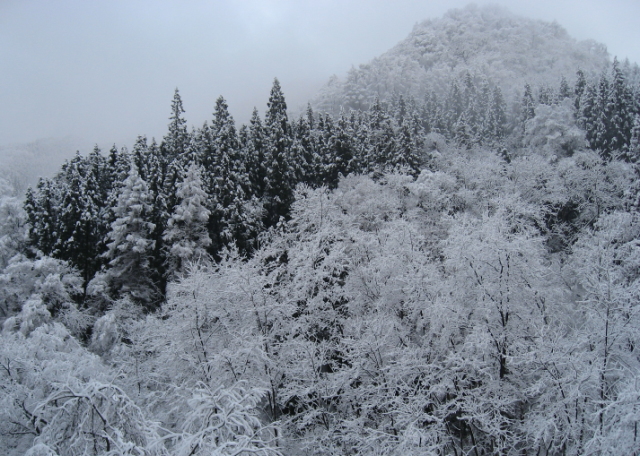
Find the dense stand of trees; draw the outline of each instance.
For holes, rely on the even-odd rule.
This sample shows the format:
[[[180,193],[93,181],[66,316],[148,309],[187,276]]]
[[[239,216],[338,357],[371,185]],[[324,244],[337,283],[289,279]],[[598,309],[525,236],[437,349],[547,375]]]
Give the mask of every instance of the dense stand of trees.
[[[3,320],[0,348],[0,443],[14,455],[235,454],[486,454],[523,455],[637,454],[640,450],[638,373],[640,190],[637,183],[640,124],[639,90],[615,60],[609,73],[592,80],[579,71],[573,85],[563,78],[557,88],[525,86],[520,104],[508,107],[498,86],[468,75],[420,101],[395,95],[388,104],[376,100],[365,110],[344,112],[335,117],[309,109],[298,119],[290,120],[281,86],[274,80],[264,119],[255,110],[249,123],[237,128],[222,97],[215,102],[212,120],[189,132],[179,92],[174,93],[168,132],[159,144],[141,135],[132,148],[74,156],[57,174],[27,192],[23,212],[16,198],[0,199],[0,316]]]
[[[218,259],[221,250],[234,244],[247,256],[256,248],[260,234],[287,217],[297,183],[335,188],[341,176],[397,169],[415,176],[428,164],[439,135],[461,147],[490,146],[507,153],[505,147],[523,143],[534,148],[546,147],[558,155],[568,155],[585,145],[609,160],[614,153],[631,162],[637,159],[639,126],[638,88],[628,84],[616,59],[610,74],[589,82],[579,70],[573,89],[563,77],[558,88],[539,87],[535,96],[529,84],[525,87],[521,105],[510,118],[499,88],[484,81],[477,82],[468,74],[462,81],[453,81],[447,94],[427,96],[422,103],[396,96],[388,107],[376,101],[368,110],[343,113],[336,119],[310,109],[299,119],[289,122],[286,103],[278,81],[274,82],[264,121],[255,111],[250,123],[237,129],[222,96],[216,102],[212,121],[189,134],[179,93],[175,92],[168,131],[160,145],[141,136],[130,151],[113,148],[107,157],[95,150],[86,157],[76,155],[53,179],[44,179],[27,194],[26,208],[30,227],[30,251],[69,262],[81,272],[85,289],[100,270],[100,277],[113,279],[122,273],[108,274],[128,248],[115,246],[114,230],[124,230],[125,218],[134,216],[116,208],[141,205],[138,215],[149,224],[129,227],[147,243],[145,259],[132,268],[149,277],[148,290],[137,297],[152,307],[163,300],[167,280],[182,268],[168,236],[179,236],[175,222],[168,233],[170,219],[192,201],[177,194],[193,164],[202,178],[197,185],[204,193],[198,210],[208,212],[207,233],[194,248]],[[133,193],[130,180],[134,169],[143,186]],[[105,283],[111,298],[119,297],[119,285]],[[183,223],[182,230],[192,229]]]
[[[289,121],[284,96],[276,79],[273,86],[264,120],[255,112],[250,124],[237,130],[224,99],[220,97],[216,102],[212,121],[189,134],[179,93],[175,92],[168,131],[161,144],[139,137],[131,151],[113,148],[107,157],[96,148],[87,158],[77,154],[54,178],[41,180],[36,189],[28,190],[25,207],[30,224],[29,241],[31,255],[44,255],[67,261],[81,272],[85,290],[103,290],[108,298],[118,298],[125,290],[142,304],[153,307],[163,301],[167,279],[182,271],[182,262],[207,255],[217,259],[222,249],[235,244],[247,256],[255,249],[260,233],[287,217],[297,183],[335,188],[341,176],[380,169],[404,169],[416,176],[424,163],[424,129],[416,112],[410,112],[401,99],[395,113],[377,104],[370,112],[346,114],[335,120],[327,115],[316,115],[311,109],[297,121]],[[119,280],[120,276],[148,278],[135,293]],[[190,236],[191,252],[178,251],[175,243]],[[206,230],[195,238],[192,231],[202,231],[202,217],[207,217]],[[187,211],[192,213],[188,220],[184,218]]]

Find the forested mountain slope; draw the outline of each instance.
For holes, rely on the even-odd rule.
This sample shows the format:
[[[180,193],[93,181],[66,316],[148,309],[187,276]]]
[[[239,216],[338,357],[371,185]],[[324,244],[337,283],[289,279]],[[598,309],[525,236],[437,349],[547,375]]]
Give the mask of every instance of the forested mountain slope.
[[[313,109],[290,119],[282,86],[274,80],[264,116],[255,109],[250,122],[237,128],[223,96],[214,101],[212,119],[189,132],[179,90],[174,92],[166,134],[159,142],[141,135],[132,146],[79,154],[26,193],[24,205],[3,182],[0,193],[0,449],[11,456],[230,455],[617,455],[639,454],[640,355],[640,83],[637,67],[615,60],[602,72],[588,74],[606,63],[603,52],[575,54],[575,43],[556,28],[509,16],[501,10],[470,7],[432,23],[444,31],[430,42],[454,42],[445,35],[462,17],[471,29],[485,30],[487,20],[530,26],[543,46],[559,40],[568,47],[559,53],[548,74],[517,89],[509,107],[504,93],[516,88],[492,74],[504,86],[471,74],[464,55],[452,60],[462,73],[449,80],[443,93],[432,92],[421,99],[385,91],[368,106],[332,114]],[[509,62],[518,49],[500,50],[498,60]],[[530,34],[523,45],[523,55],[536,45]],[[574,77],[558,77],[566,68]]]
[[[416,25],[407,38],[387,52],[370,62],[351,69],[344,80],[333,78],[313,104],[320,109],[337,112],[341,106],[347,109],[367,109],[376,97],[388,102],[394,93],[421,99],[430,92],[442,95],[448,91],[452,79],[461,78],[467,73],[501,87],[509,103],[519,95],[526,82],[532,86],[556,86],[562,77],[572,78],[579,67],[589,75],[598,75],[609,65],[609,57],[604,45],[591,41],[579,42],[569,36],[561,25],[520,17],[499,6],[479,6],[471,5],[463,9],[451,10],[441,18],[427,20]]]
[[[23,194],[29,186],[35,185],[40,177],[53,175],[63,162],[74,154],[76,150],[84,150],[92,144],[83,140],[72,138],[64,138],[62,139],[51,139],[39,140],[32,143],[19,144],[0,146],[0,177],[10,181],[16,192]]]

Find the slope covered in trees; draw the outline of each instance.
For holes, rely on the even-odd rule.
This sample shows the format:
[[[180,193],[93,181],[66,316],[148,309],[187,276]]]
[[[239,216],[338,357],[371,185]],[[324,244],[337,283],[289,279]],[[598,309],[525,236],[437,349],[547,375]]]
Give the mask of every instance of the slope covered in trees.
[[[609,60],[605,46],[592,41],[577,42],[557,23],[548,23],[518,16],[499,6],[482,6],[470,5],[465,8],[452,10],[439,19],[431,19],[417,24],[407,38],[386,53],[368,63],[352,68],[343,80],[334,77],[325,87],[315,103],[318,108],[336,113],[342,106],[346,109],[367,109],[377,97],[387,102],[393,93],[420,100],[433,93],[441,95],[448,90],[451,79],[461,78],[467,73],[501,87],[509,104],[516,98],[525,83],[548,86],[555,85],[562,76],[570,77],[579,67],[592,76],[598,74],[607,67]]]
[[[342,109],[336,116],[309,108],[300,118],[290,118],[282,88],[275,79],[264,118],[255,110],[249,124],[237,127],[222,96],[215,101],[211,121],[189,131],[179,91],[174,92],[167,131],[160,144],[141,135],[132,147],[75,156],[53,177],[28,190],[23,209],[7,184],[0,187],[0,445],[9,455],[239,455],[358,454],[597,455],[638,453],[639,300],[640,296],[639,78],[637,68],[614,60],[606,70],[593,75],[586,64],[572,69],[572,76],[505,85],[465,70],[447,82],[446,91],[419,98],[386,91],[362,109]],[[505,13],[471,8],[451,14],[433,27],[480,13],[494,20]],[[518,93],[509,109],[508,93]],[[445,31],[433,42],[447,42]]]

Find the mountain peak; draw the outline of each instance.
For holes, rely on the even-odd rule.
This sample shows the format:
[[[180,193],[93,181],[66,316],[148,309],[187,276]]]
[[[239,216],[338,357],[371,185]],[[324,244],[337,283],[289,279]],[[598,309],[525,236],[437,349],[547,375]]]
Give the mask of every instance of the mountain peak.
[[[586,74],[598,74],[608,67],[610,59],[605,46],[590,40],[580,42],[571,37],[563,27],[556,22],[549,22],[521,17],[500,6],[493,5],[485,6],[470,5],[464,8],[450,10],[440,19],[428,19],[416,24],[410,34],[393,48],[370,62],[351,69],[344,80],[335,80],[324,89],[316,104],[322,109],[333,111],[337,105],[349,108],[366,109],[375,98],[388,99],[395,93],[420,98],[431,92],[441,93],[448,88],[452,79],[468,74],[500,86],[507,99],[519,96],[525,83],[538,86],[556,86],[562,77],[572,78],[580,67]]]

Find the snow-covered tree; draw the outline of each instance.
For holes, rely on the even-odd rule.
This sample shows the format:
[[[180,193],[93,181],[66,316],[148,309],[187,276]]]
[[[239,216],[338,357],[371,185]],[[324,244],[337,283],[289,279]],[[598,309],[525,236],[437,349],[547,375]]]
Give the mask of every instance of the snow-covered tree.
[[[521,116],[523,124],[527,121],[535,116],[535,102],[533,96],[532,90],[530,85],[526,84],[524,88],[524,94],[522,99],[521,108],[522,112]]]
[[[182,100],[176,87],[171,107],[171,111],[170,122],[168,126],[168,131],[163,140],[161,147],[165,160],[167,164],[174,160],[175,158],[184,153],[187,148],[189,141],[189,134],[187,128],[186,121],[183,116],[185,112],[183,106]]]
[[[637,430],[639,417],[637,407],[632,398],[638,398],[638,390],[634,380],[640,372],[640,364],[634,350],[638,342],[638,308],[640,252],[637,241],[639,226],[636,214],[615,212],[601,218],[593,229],[584,233],[574,247],[574,254],[568,268],[573,272],[571,280],[576,290],[576,300],[570,342],[579,355],[572,358],[576,363],[571,372],[575,379],[565,388],[575,401],[575,415],[579,420],[579,437],[575,442],[577,454],[613,454],[611,449],[626,454],[638,451]]]
[[[43,252],[46,255],[55,255],[59,247],[59,238],[58,234],[60,230],[59,214],[61,210],[59,205],[62,197],[62,192],[60,187],[51,179],[40,179],[35,190],[30,188],[27,191],[25,202],[25,210],[27,214],[27,220],[29,224],[29,244],[34,250]]]
[[[74,305],[75,298],[82,294],[82,288],[83,282],[77,271],[64,261],[45,256],[40,258],[31,259],[19,254],[12,257],[4,269],[0,271],[0,317],[7,317],[19,312],[26,301],[35,296],[42,301],[49,311],[56,315]]]
[[[122,389],[111,383],[104,383],[94,380],[82,382],[72,378],[70,382],[55,387],[53,392],[35,409],[36,425],[42,427],[36,441],[56,450],[60,454],[76,456],[112,454],[117,455],[139,454],[164,456],[168,454],[158,435],[157,424],[147,420],[141,409],[134,403]]]
[[[576,151],[582,149],[586,144],[583,131],[575,124],[572,102],[568,99],[558,104],[538,106],[534,117],[526,121],[523,141],[524,145],[529,147],[535,152],[559,157],[572,155]]]
[[[14,196],[12,196],[12,190],[10,186],[4,179],[0,178],[0,272],[5,268],[12,257],[23,250],[26,246],[28,229],[26,225],[26,221],[27,217],[20,201]]]
[[[636,114],[634,118],[633,129],[632,127],[629,147],[626,156],[627,160],[633,163],[638,163],[640,160],[640,114]]]
[[[243,149],[246,161],[246,167],[250,184],[250,194],[259,198],[264,195],[267,178],[267,164],[265,158],[265,132],[258,111],[254,108],[249,124],[245,143],[243,145]]]
[[[46,446],[60,454],[83,454],[63,451],[47,438],[48,433],[47,426],[57,427],[68,426],[70,431],[74,432],[74,417],[70,415],[66,421],[53,422],[51,415],[43,416],[41,406],[50,395],[67,385],[83,383],[89,379],[106,382],[113,377],[97,357],[86,351],[61,323],[55,322],[41,301],[31,300],[18,315],[6,322],[0,337],[0,418],[0,447],[6,455],[23,455],[32,446]],[[95,438],[97,444],[103,445],[103,435],[75,434],[83,439],[90,440]],[[93,414],[96,425],[100,416]]]
[[[260,456],[280,456],[274,429],[261,423],[256,412],[263,393],[259,390],[247,388],[245,382],[239,382],[228,388],[220,386],[214,388],[204,383],[197,384],[191,391],[191,397],[187,399],[189,410],[183,421],[180,432],[168,436],[173,441],[172,446],[177,456],[203,456],[213,454],[224,456],[247,454],[254,454]]]
[[[609,148],[611,152],[623,152],[629,147],[633,126],[636,106],[631,91],[628,86],[617,58],[614,58],[612,69],[612,80],[611,84],[607,111],[611,113],[612,118],[610,119]]]
[[[174,208],[163,236],[168,252],[167,256],[170,263],[169,270],[173,274],[179,274],[183,272],[187,264],[192,261],[204,260],[208,257],[207,250],[211,242],[207,228],[210,212],[207,208],[207,196],[203,188],[200,170],[196,164],[192,163],[184,175],[182,182],[178,183],[177,193],[178,203]]]
[[[85,287],[102,265],[101,256],[105,251],[104,238],[107,231],[107,227],[104,220],[106,201],[108,190],[102,176],[106,167],[106,162],[100,153],[96,148],[87,161],[78,154],[72,161],[66,164],[63,170],[65,178],[64,192],[60,204],[60,211],[59,218],[61,230],[58,234],[60,241],[60,247],[55,257],[68,261],[79,269],[82,275]]]
[[[266,226],[274,226],[281,217],[285,217],[293,200],[293,193],[296,182],[296,163],[291,154],[292,137],[290,124],[288,120],[286,102],[278,80],[275,78],[271,91],[264,123],[266,172],[265,199],[265,206],[267,213]]]
[[[245,158],[240,152],[240,148],[233,118],[228,111],[228,107],[223,97],[218,97],[211,127],[207,131],[207,153],[209,157],[210,166],[209,170],[205,170],[208,175],[208,184],[206,184],[211,200],[211,214],[209,218],[209,230],[212,240],[212,252],[217,253],[225,247],[235,242],[244,250],[250,250],[249,246],[252,228],[252,223],[245,208],[245,204],[249,199],[246,192],[251,188],[249,178],[245,165]]]
[[[152,279],[152,272],[150,268],[150,258],[154,243],[150,237],[156,225],[148,221],[151,210],[149,190],[146,182],[141,178],[135,165],[132,163],[128,176],[119,192],[117,204],[114,210],[115,219],[107,236],[107,243],[108,251],[104,254],[109,262],[105,274],[96,280],[95,286],[99,286],[99,282],[106,280],[111,291],[117,296],[128,294],[136,301],[147,306],[152,306],[157,296],[157,288]]]

